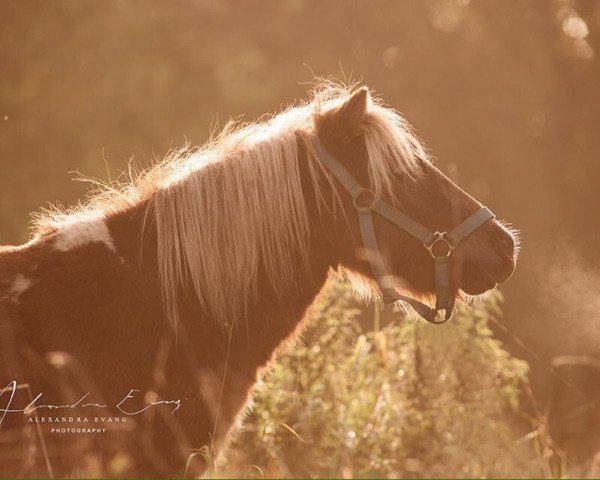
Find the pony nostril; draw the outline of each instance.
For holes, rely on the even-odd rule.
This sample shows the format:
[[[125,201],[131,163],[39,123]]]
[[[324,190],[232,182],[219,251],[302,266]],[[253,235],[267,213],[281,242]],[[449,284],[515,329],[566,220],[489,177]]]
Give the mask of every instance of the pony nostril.
[[[498,253],[500,253],[503,257],[512,259],[514,257],[515,247],[515,241],[513,237],[510,233],[506,232],[502,232],[502,235],[497,238],[495,242],[495,247]]]

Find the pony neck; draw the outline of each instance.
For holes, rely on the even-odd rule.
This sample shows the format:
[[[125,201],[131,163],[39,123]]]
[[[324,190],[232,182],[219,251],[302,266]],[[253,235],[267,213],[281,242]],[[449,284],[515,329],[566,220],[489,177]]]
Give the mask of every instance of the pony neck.
[[[210,360],[210,364],[224,363],[227,349],[231,355],[229,365],[255,377],[257,369],[265,367],[281,345],[294,339],[306,323],[307,311],[325,284],[330,268],[336,266],[335,247],[329,234],[315,231],[310,236],[310,253],[308,265],[299,263],[292,271],[289,281],[294,287],[287,290],[283,296],[276,292],[262,267],[258,271],[257,291],[247,306],[243,315],[225,324],[204,308],[196,298],[194,289],[189,285],[180,292],[180,321],[174,328],[178,329],[176,337],[181,339],[185,334],[186,342],[197,345],[199,349],[205,349],[208,342],[215,344],[215,356]],[[107,220],[117,251],[127,264],[138,270],[140,275],[153,291],[153,301],[157,301],[156,295],[159,289],[157,247],[158,243],[157,232],[148,202],[143,202],[125,211],[115,214]],[[311,228],[326,232],[331,223],[312,209],[317,205],[310,200],[307,204],[311,218]],[[230,290],[231,302],[236,301],[236,292]],[[161,312],[166,325],[169,321],[166,314]],[[230,337],[228,328],[232,328]],[[329,243],[332,248],[325,248]],[[227,291],[227,284],[222,287]]]

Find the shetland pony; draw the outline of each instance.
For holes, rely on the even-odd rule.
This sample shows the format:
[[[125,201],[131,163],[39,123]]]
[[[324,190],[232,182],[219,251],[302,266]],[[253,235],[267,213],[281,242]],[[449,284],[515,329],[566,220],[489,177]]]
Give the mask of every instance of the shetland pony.
[[[0,248],[0,435],[17,432],[0,451],[1,475],[74,475],[97,457],[107,466],[99,475],[162,476],[200,475],[205,467],[203,452],[220,455],[261,371],[267,367],[278,350],[301,332],[308,310],[332,271],[346,275],[369,296],[379,296],[363,251],[353,202],[324,166],[316,149],[317,139],[365,186],[432,230],[449,229],[482,206],[447,178],[428,159],[425,151],[402,116],[372,97],[367,89],[321,85],[309,101],[262,121],[226,129],[198,151],[182,151],[122,185],[109,185],[72,211],[48,211],[38,217],[33,237],[26,245]],[[515,242],[512,233],[492,218],[457,247],[450,262],[452,295],[481,294],[508,278],[515,267]],[[398,289],[427,300],[435,285],[431,258],[419,242],[381,217],[374,218],[382,259],[395,277]]]

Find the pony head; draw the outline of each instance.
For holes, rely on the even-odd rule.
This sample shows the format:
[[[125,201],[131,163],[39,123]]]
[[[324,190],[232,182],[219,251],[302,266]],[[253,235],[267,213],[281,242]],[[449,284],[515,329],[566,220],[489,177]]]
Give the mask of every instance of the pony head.
[[[455,184],[434,165],[404,119],[394,111],[373,100],[368,90],[364,87],[355,91],[334,107],[315,115],[316,133],[329,152],[364,186],[431,231],[450,231],[483,206],[478,201]],[[450,291],[455,297],[460,290],[469,295],[479,295],[489,290],[510,277],[515,267],[517,251],[515,234],[495,219],[490,219],[457,245],[450,258]],[[429,296],[435,293],[436,285],[432,258],[421,242],[387,220],[375,214],[374,222],[381,259],[396,282],[396,286],[419,296]],[[366,260],[359,230],[357,214],[349,194],[344,191],[339,196],[348,217],[349,235],[345,235],[349,248],[340,250],[345,256],[341,265],[350,271],[372,278],[369,264]],[[335,231],[346,231],[340,222]],[[340,246],[344,242],[340,237],[336,242]]]

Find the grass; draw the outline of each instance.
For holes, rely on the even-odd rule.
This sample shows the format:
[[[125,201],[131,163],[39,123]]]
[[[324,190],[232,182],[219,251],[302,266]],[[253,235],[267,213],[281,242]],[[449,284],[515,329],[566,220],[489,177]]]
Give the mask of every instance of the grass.
[[[511,356],[493,336],[487,323],[500,315],[500,293],[490,297],[472,309],[460,307],[454,319],[443,326],[434,326],[413,318],[361,307],[345,284],[332,284],[328,295],[317,306],[303,344],[282,356],[269,374],[264,377],[256,388],[253,406],[233,445],[224,471],[230,474],[250,476],[313,477],[473,477],[548,476],[560,474],[553,445],[544,432],[544,422],[537,417],[524,416],[520,401],[528,392],[527,378],[528,364]]]

